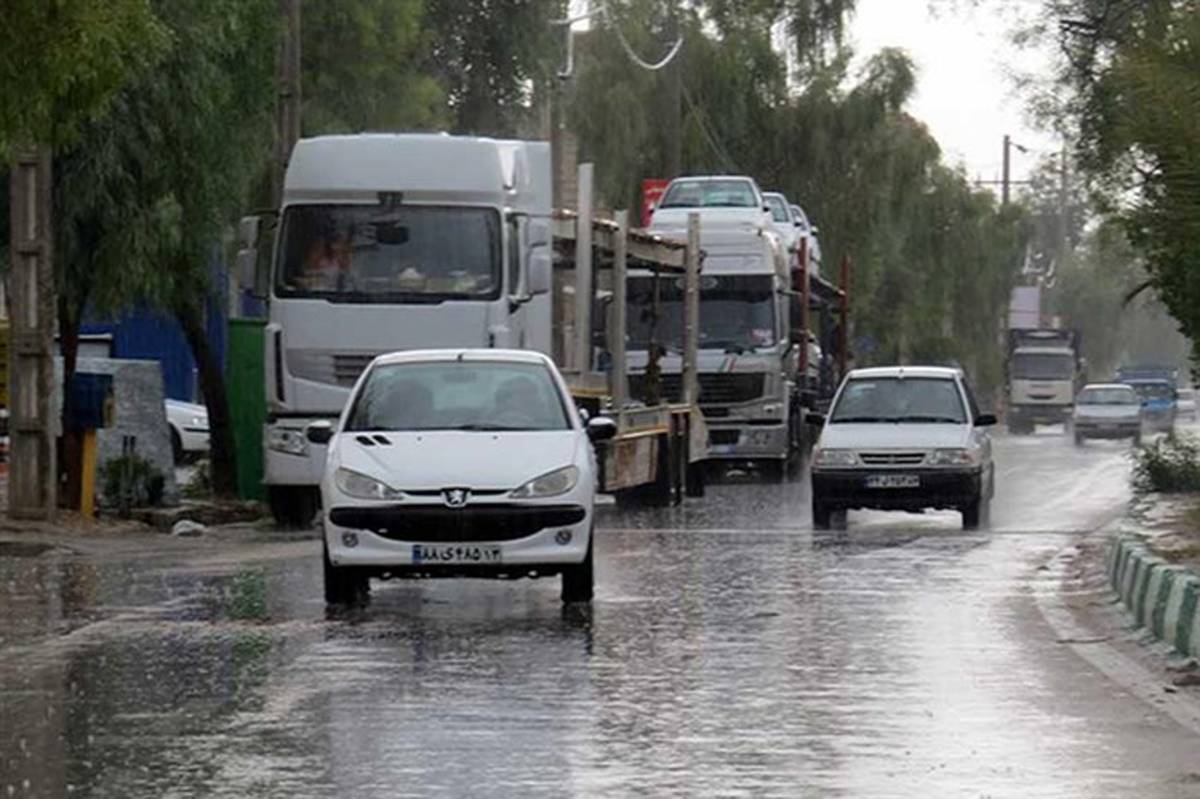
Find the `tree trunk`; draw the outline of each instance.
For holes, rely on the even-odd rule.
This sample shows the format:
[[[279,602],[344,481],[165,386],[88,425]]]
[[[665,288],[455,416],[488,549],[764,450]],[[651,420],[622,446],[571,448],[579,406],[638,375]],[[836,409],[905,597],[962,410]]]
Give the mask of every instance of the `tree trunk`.
[[[219,498],[236,497],[237,489],[236,457],[224,375],[221,366],[211,348],[207,337],[202,310],[190,304],[176,306],[175,313],[190,347],[198,368],[200,384],[208,414],[210,443],[210,470],[213,492]]]

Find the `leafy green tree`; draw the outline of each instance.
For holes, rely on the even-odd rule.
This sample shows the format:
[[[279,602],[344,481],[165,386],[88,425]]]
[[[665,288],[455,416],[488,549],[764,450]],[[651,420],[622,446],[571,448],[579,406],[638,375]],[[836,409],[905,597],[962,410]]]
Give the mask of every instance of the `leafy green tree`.
[[[552,76],[561,46],[562,31],[551,26],[552,20],[567,16],[567,4],[561,0],[491,0],[470,3],[436,2],[427,4],[424,25],[429,32],[425,71],[444,88],[454,131],[482,135],[515,135],[527,121],[531,112],[533,87],[544,84]]]
[[[421,71],[421,63],[428,46],[428,25],[421,0],[324,0],[303,4],[301,56],[302,128],[305,136],[378,130],[435,129],[447,124],[446,91],[433,76]],[[475,6],[475,3],[448,3],[432,5]]]
[[[73,367],[78,328],[85,308],[120,312],[137,303],[147,303],[173,314],[179,321],[195,357],[210,419],[214,489],[222,495],[234,491],[234,455],[222,369],[208,343],[204,322],[207,303],[212,299],[211,268],[215,247],[244,204],[250,181],[268,157],[278,12],[274,0],[152,0],[151,8],[170,36],[170,47],[124,85],[113,99],[107,113],[81,128],[78,141],[62,155],[55,187],[62,338],[68,373]]]

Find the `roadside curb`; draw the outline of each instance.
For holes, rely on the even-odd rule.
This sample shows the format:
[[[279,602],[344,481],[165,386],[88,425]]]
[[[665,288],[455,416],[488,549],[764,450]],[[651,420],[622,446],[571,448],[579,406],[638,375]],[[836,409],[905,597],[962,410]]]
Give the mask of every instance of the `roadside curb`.
[[[1174,565],[1151,551],[1140,538],[1130,534],[1118,535],[1111,545],[1108,558],[1108,572],[1111,585],[1135,622],[1185,656],[1200,656],[1200,575],[1182,566]]]

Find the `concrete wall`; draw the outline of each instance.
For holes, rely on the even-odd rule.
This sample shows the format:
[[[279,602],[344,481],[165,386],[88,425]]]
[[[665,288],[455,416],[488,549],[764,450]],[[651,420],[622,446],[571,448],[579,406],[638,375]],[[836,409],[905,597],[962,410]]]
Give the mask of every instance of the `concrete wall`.
[[[121,457],[123,436],[136,437],[136,452],[156,466],[166,478],[164,499],[167,504],[178,504],[179,492],[175,479],[174,463],[164,402],[164,385],[161,364],[155,360],[135,360],[100,358],[80,358],[77,362],[77,371],[81,373],[113,374],[114,410],[114,426],[99,431],[99,467],[109,460]],[[61,386],[61,360],[56,365],[58,373],[57,384]]]

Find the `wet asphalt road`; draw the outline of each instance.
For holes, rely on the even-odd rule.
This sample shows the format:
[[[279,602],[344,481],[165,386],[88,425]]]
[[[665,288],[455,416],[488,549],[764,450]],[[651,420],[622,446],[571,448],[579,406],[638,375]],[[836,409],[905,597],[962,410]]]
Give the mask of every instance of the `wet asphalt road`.
[[[557,581],[376,584],[371,607],[345,616],[328,615],[321,600],[318,543],[275,536],[177,541],[151,555],[118,546],[100,554],[0,545],[0,796],[108,796],[695,795],[1200,797],[1200,738],[1126,691],[1062,644],[1036,608],[1035,593],[1059,589],[1046,561],[1116,515],[1128,495],[1126,446],[1097,443],[1077,452],[1059,435],[997,440],[998,492],[990,531],[963,534],[956,514],[905,515],[852,513],[846,533],[811,531],[806,480],[773,486],[734,476],[684,508],[621,514],[606,507],[597,533],[598,595],[590,611],[559,606]]]

